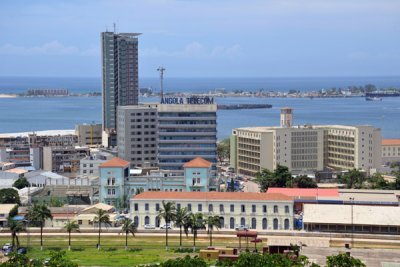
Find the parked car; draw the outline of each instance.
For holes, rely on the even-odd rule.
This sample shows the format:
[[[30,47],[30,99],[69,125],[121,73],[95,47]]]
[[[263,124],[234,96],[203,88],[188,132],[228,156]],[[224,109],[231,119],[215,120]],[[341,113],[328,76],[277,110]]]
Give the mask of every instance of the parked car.
[[[171,225],[169,224],[165,224],[161,226],[160,225],[160,229],[164,229],[169,228],[167,229],[172,229]]]
[[[9,243],[5,243],[2,248],[3,252],[4,251],[11,247],[12,249],[12,245]]]
[[[10,247],[5,250],[4,251],[4,255],[6,256],[10,255],[13,251],[12,247]]]
[[[145,226],[144,224],[144,229],[156,229],[155,225],[151,224],[146,224]]]
[[[50,258],[46,258],[43,262],[44,266],[49,266],[50,260]]]
[[[21,247],[17,250],[17,254],[26,254],[27,253],[27,249],[25,247]]]
[[[242,225],[238,225],[240,226],[236,226],[235,229],[235,230],[239,231],[248,230],[248,226]]]

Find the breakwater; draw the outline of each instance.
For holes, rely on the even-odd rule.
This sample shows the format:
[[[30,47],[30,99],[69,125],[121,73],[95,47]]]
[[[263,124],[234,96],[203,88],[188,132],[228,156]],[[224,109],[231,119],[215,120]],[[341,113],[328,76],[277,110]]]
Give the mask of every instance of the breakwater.
[[[272,105],[268,104],[227,104],[225,105],[221,104],[217,105],[217,106],[219,110],[231,110],[250,109],[265,109],[272,108]]]

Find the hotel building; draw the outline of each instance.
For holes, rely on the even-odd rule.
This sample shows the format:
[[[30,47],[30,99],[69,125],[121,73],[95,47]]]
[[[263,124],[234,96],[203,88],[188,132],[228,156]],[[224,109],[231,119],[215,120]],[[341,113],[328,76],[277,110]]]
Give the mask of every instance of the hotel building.
[[[134,196],[130,199],[130,214],[131,218],[139,228],[143,228],[145,224],[153,224],[157,227],[165,223],[158,218],[159,211],[162,206],[162,201],[169,201],[174,202],[176,208],[182,208],[186,207],[190,212],[197,213],[201,213],[207,216],[216,215],[220,216],[221,229],[235,229],[236,226],[242,225],[258,231],[277,230],[293,230],[293,202],[292,198],[282,194],[250,193],[224,192],[144,192]]]

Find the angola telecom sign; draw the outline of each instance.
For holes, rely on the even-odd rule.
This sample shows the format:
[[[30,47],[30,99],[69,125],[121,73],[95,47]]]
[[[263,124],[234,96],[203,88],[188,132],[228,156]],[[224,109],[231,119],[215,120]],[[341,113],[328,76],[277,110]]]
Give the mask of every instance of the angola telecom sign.
[[[161,104],[182,104],[201,105],[214,104],[214,98],[212,97],[185,97],[187,98],[179,97],[169,97],[165,98],[162,98],[161,100]]]

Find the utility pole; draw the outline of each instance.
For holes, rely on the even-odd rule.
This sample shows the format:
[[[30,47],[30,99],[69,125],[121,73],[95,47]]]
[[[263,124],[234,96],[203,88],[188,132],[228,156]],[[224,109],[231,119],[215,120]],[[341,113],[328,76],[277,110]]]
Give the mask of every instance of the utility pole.
[[[160,96],[162,100],[163,97],[163,80],[164,72],[166,69],[162,66],[161,66],[156,70],[160,72]]]

